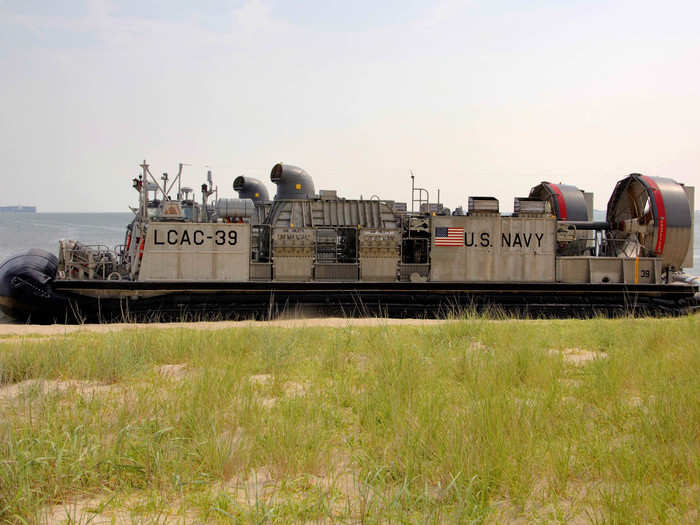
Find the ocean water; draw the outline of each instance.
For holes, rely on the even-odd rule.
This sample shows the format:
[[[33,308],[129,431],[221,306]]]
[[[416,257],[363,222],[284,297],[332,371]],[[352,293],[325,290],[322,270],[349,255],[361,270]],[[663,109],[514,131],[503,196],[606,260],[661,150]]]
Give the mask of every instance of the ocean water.
[[[56,254],[58,250],[58,243],[60,239],[69,239],[78,240],[87,244],[100,244],[112,247],[124,243],[126,227],[133,217],[132,212],[122,213],[0,213],[0,260],[14,254],[22,252],[32,248],[40,248]]]
[[[0,213],[0,262],[7,257],[34,248],[40,248],[55,254],[58,252],[58,243],[60,239],[80,240],[87,244],[100,244],[112,247],[123,243],[127,224],[132,220],[133,214],[129,213]],[[0,312],[0,324],[12,321]]]

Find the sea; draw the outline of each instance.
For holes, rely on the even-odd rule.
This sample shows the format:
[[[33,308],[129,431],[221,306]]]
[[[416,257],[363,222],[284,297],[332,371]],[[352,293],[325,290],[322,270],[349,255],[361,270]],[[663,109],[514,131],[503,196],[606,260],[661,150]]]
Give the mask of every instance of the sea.
[[[14,254],[20,253],[31,248],[39,248],[57,254],[59,240],[64,239],[78,240],[86,244],[101,244],[111,248],[124,243],[126,227],[133,217],[133,213],[7,213],[0,213],[0,260]]]
[[[0,214],[0,261],[14,254],[20,253],[31,248],[40,248],[57,254],[59,239],[74,239],[90,245],[99,244],[111,247],[124,243],[126,227],[133,217],[131,212],[123,213],[19,213],[8,212]],[[685,270],[690,274],[700,277],[700,211],[695,211],[694,248],[694,267]],[[0,316],[0,322],[7,320]]]
[[[57,255],[59,240],[64,239],[80,240],[86,244],[101,244],[111,248],[124,243],[126,227],[133,218],[133,213],[31,213],[1,212],[0,217],[0,262],[9,256],[20,253],[32,248],[41,248]],[[12,322],[0,312],[0,323]]]

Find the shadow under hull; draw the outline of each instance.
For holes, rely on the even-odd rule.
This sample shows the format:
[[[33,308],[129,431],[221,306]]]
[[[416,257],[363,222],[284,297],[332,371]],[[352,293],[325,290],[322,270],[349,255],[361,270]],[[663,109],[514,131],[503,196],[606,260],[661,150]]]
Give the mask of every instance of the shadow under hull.
[[[227,283],[92,281],[59,281],[50,283],[41,298],[30,303],[3,300],[0,305],[7,314],[21,322],[54,323],[203,320],[228,319],[270,319],[281,315],[332,316],[444,317],[475,313],[536,318],[585,318],[597,316],[652,315],[661,316],[690,314],[698,309],[697,287],[686,285],[653,285],[529,283],[385,283],[311,282],[307,283],[277,282]]]

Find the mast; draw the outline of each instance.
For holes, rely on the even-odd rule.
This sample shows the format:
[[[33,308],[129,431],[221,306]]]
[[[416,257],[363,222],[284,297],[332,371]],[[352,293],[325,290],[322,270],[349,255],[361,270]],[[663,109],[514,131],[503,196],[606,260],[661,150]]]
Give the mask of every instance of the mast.
[[[148,176],[147,178],[148,170],[148,165],[145,159],[141,165],[142,171],[142,182],[140,192],[140,214],[143,221],[147,220],[147,196]]]

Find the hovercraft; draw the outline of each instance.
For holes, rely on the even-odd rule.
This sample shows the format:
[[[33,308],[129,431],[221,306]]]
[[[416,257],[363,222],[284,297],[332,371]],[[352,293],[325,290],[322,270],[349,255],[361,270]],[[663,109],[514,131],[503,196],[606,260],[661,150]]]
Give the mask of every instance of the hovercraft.
[[[343,315],[435,316],[487,310],[525,316],[566,317],[637,314],[678,315],[698,310],[698,283],[682,272],[693,265],[693,225],[694,189],[669,178],[632,174],[618,182],[609,201],[605,221],[593,220],[593,195],[569,184],[543,182],[533,187],[527,197],[515,198],[513,214],[501,214],[497,198],[473,196],[454,211],[430,199],[428,191],[412,184],[412,205],[373,196],[370,200],[342,198],[335,189],[316,191],[312,177],[302,168],[284,164],[274,165],[269,178],[277,189],[272,199],[264,182],[243,175],[232,182],[237,198],[220,198],[209,171],[198,200],[193,189],[181,186],[182,164],[175,178],[153,176],[145,160],[139,177],[131,181],[140,199],[121,245],[112,249],[71,240],[59,241],[58,256],[37,249],[11,257],[0,265],[0,309],[20,322],[62,322],[241,318],[266,318],[285,312]]]

